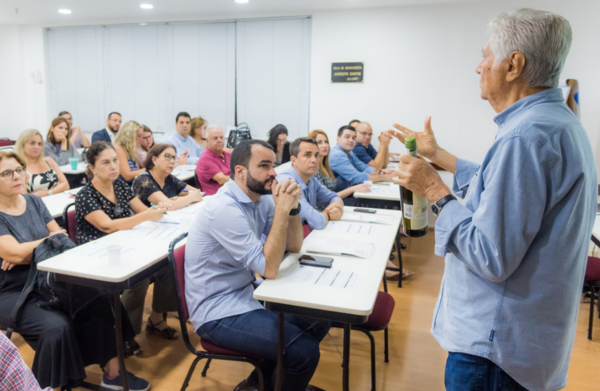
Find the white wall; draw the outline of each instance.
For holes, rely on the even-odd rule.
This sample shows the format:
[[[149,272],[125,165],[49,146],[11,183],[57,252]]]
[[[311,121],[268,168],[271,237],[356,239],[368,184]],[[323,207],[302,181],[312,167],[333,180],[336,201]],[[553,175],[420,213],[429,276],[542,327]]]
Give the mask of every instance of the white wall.
[[[596,21],[600,11],[600,2],[593,0],[581,0],[568,3],[558,0],[510,0],[448,5],[383,8],[345,11],[303,12],[313,15],[312,34],[310,129],[323,128],[332,137],[340,126],[355,117],[372,123],[376,131],[386,130],[395,121],[419,131],[426,116],[431,114],[439,143],[459,156],[480,162],[494,138],[496,129],[492,120],[495,114],[488,103],[479,99],[479,79],[474,70],[481,57],[481,49],[486,42],[485,25],[496,13],[523,6],[548,10],[565,16],[572,25],[575,38],[562,76],[579,79],[582,123],[587,130],[595,152],[600,152],[600,53],[595,42],[600,35],[600,24]],[[34,126],[41,130],[46,128],[52,113],[48,113],[44,85],[36,85],[24,75],[44,68],[41,26],[0,27],[0,49],[3,59],[0,63],[0,109],[5,120],[0,123],[0,137],[6,134],[14,139],[23,128]],[[365,82],[361,84],[330,84],[330,62],[361,61],[365,62]],[[19,56],[19,60],[4,61],[5,53]],[[394,140],[393,149],[401,150],[400,144]],[[23,75],[13,76],[19,66]],[[21,42],[21,49],[14,42]],[[26,105],[18,104],[24,99]]]
[[[511,1],[344,11],[321,12],[313,16],[313,27],[311,83],[311,129],[325,129],[334,142],[337,128],[354,118],[371,122],[376,133],[391,127],[394,121],[415,130],[422,130],[424,117],[431,115],[439,143],[453,153],[479,163],[495,137],[496,127],[492,120],[495,114],[487,102],[479,98],[479,77],[475,72],[486,38],[485,30],[488,21],[499,12],[523,6],[548,10],[565,16],[571,22],[574,38],[563,74],[564,78],[579,79],[582,122],[588,132],[594,151],[600,151],[600,53],[595,42],[600,36],[600,25],[596,17],[600,14],[600,1],[578,1],[576,5],[559,1]],[[331,62],[365,62],[364,84],[330,84]],[[392,150],[403,150],[399,141],[393,141]]]

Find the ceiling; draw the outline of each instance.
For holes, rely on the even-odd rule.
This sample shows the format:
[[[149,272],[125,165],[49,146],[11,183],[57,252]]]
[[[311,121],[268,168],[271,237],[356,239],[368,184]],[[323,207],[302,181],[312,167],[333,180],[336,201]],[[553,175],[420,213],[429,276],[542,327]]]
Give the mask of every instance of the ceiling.
[[[146,22],[172,20],[185,20],[223,18],[238,18],[264,16],[274,16],[278,14],[309,14],[315,11],[343,9],[373,8],[380,7],[490,1],[488,0],[295,0],[251,0],[246,4],[238,4],[233,0],[0,0],[0,24],[38,24],[49,26],[106,23]],[[151,10],[143,10],[138,6],[143,3],[149,3],[155,7]],[[58,13],[58,9],[72,9],[72,15],[63,15]]]

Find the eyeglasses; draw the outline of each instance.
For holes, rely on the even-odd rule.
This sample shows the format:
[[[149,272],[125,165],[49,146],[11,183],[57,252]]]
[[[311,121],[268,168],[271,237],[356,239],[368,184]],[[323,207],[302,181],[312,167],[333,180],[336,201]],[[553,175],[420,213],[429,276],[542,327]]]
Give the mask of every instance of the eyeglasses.
[[[372,135],[374,134],[361,131],[359,131],[357,132],[366,137],[372,137]]]
[[[11,180],[14,178],[14,174],[16,173],[20,176],[24,176],[26,169],[25,167],[20,167],[14,170],[7,170],[1,173],[0,172],[0,177],[1,177],[5,180]]]
[[[164,153],[164,158],[168,161],[172,160],[174,161],[176,160],[176,156],[175,155],[165,154]]]
[[[147,141],[151,139],[153,137],[151,136],[146,136],[146,137],[139,135],[138,137],[143,141]]]

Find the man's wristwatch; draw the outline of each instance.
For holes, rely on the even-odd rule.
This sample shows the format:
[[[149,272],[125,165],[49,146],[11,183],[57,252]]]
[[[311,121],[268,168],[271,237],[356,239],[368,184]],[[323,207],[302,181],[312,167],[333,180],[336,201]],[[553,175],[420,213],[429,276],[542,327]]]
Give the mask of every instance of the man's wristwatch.
[[[302,204],[298,203],[298,207],[294,209],[291,209],[289,213],[290,216],[294,216],[299,214],[301,210],[301,205]]]
[[[433,214],[437,217],[441,211],[444,206],[449,202],[453,200],[457,200],[457,199],[453,194],[449,194],[438,201],[432,204],[431,207]]]

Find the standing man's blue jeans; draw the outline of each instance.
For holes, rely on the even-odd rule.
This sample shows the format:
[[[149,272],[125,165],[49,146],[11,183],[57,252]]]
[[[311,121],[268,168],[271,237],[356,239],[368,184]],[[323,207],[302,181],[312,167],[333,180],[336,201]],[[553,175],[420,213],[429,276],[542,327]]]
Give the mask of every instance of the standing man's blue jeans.
[[[454,353],[450,352],[447,361],[445,373],[445,385],[447,391],[527,391],[498,366],[491,361],[482,357],[461,353]]]
[[[278,332],[278,317],[276,313],[266,310],[255,310],[243,314],[229,317],[203,324],[197,331],[199,336],[218,346],[235,351],[246,353],[251,356],[262,359],[260,364],[265,380],[265,386],[267,390],[274,388],[277,362]],[[330,323],[309,318],[290,315],[286,315],[285,320],[284,376],[282,389],[288,391],[305,391],[317,367],[320,356],[319,343],[329,331]],[[258,377],[255,370],[247,380],[253,385],[258,386]]]

